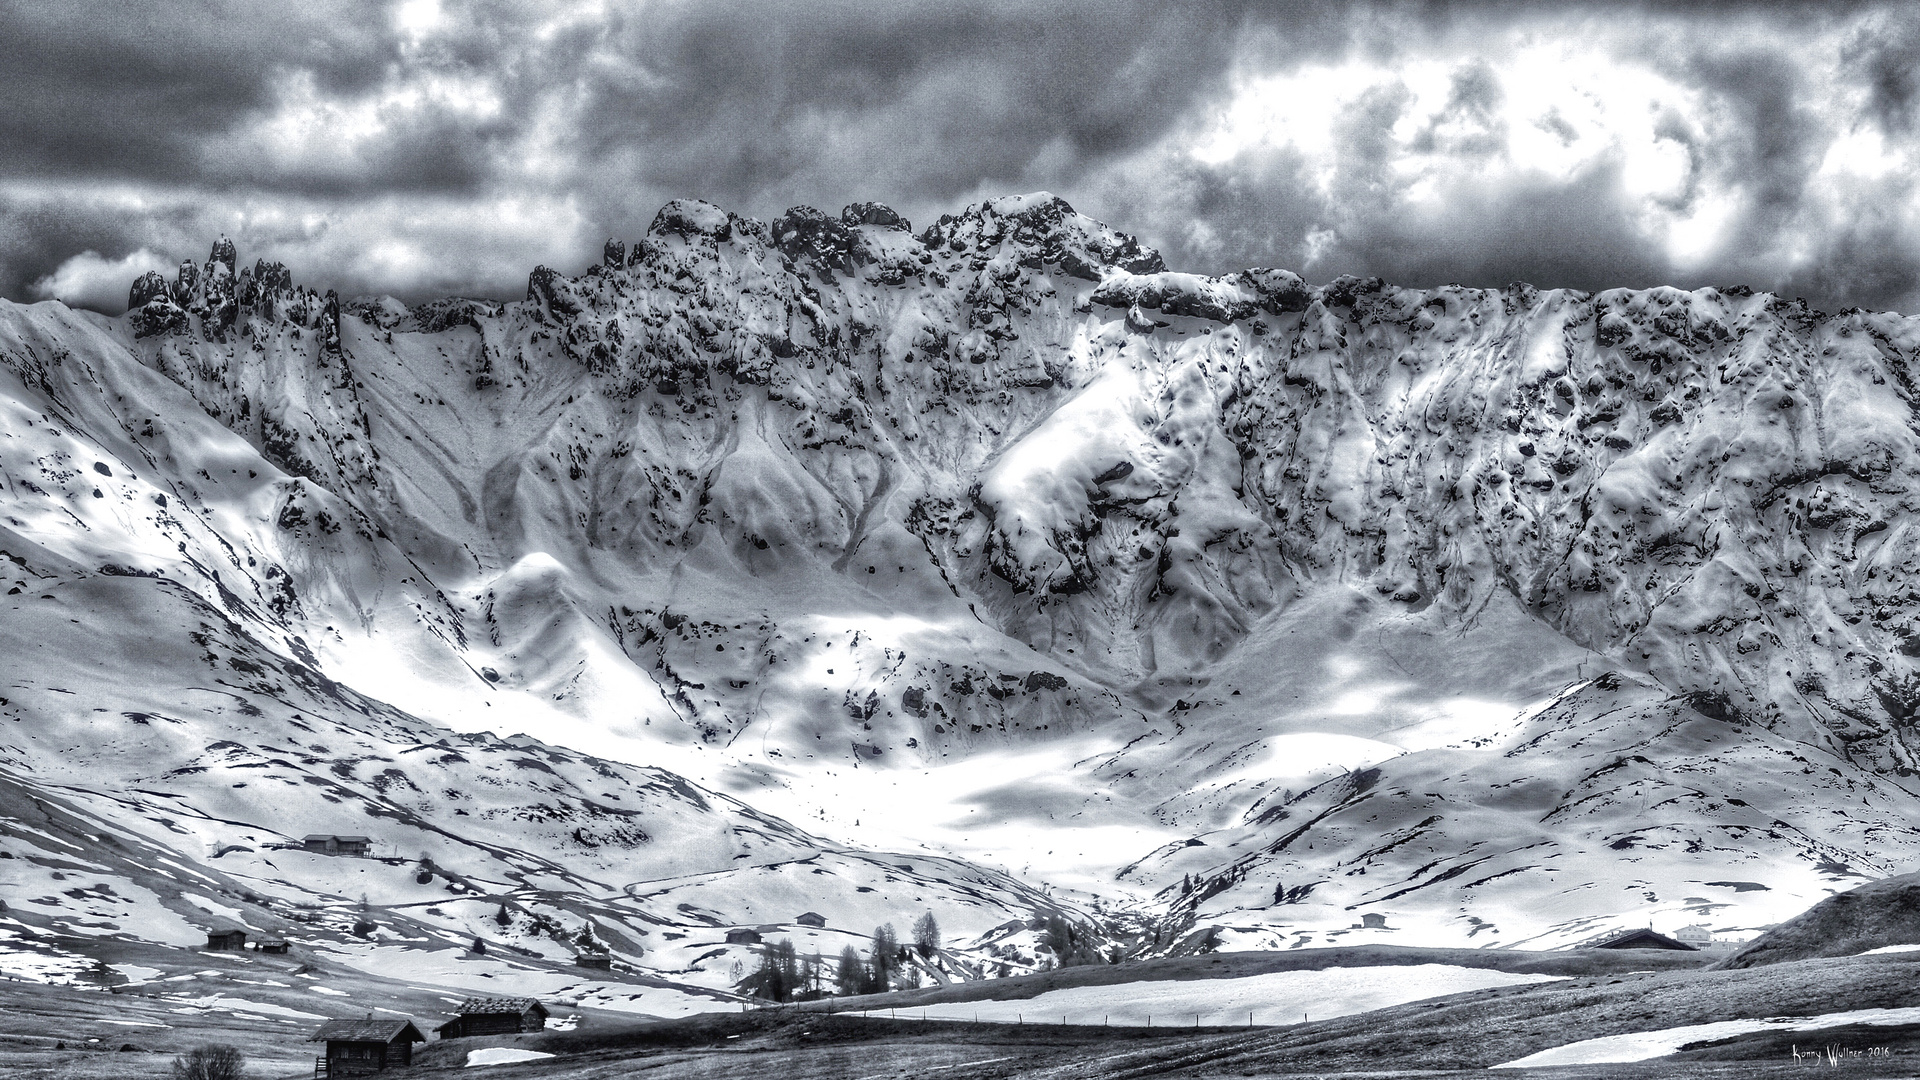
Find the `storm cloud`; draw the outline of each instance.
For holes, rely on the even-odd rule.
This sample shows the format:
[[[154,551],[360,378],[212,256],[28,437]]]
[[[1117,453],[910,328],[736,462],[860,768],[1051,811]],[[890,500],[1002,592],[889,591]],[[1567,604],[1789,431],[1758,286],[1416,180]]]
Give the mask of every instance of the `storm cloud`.
[[[261,6],[203,0],[133,13],[118,5],[5,5],[0,20],[0,293],[17,301],[56,297],[111,310],[120,272],[204,254],[215,236],[232,235],[244,256],[283,259],[301,280],[351,293],[516,295],[536,262],[575,271],[593,260],[603,237],[636,235],[666,199],[691,195],[764,218],[794,206],[884,201],[920,223],[988,195],[1045,189],[1163,249],[1172,267],[1213,272],[1253,265],[1289,266],[1316,281],[1351,272],[1411,284],[1571,286],[1745,284],[1841,305],[1920,311],[1920,4],[1632,6],[1057,3],[702,2],[537,4],[451,0]]]

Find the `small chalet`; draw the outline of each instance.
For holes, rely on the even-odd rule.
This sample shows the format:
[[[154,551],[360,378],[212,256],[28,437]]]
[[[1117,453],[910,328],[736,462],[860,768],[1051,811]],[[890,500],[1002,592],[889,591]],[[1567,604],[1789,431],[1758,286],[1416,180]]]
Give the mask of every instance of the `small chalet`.
[[[1646,928],[1632,930],[1592,946],[1601,949],[1649,949],[1679,951],[1698,951],[1694,946]]]
[[[609,953],[587,952],[576,955],[575,963],[578,967],[599,970],[611,970],[611,958]]]
[[[208,931],[206,949],[210,951],[244,951],[248,932],[239,928],[219,931]]]
[[[1362,917],[1362,926],[1366,929],[1386,929],[1386,918],[1383,914],[1375,913],[1364,913]]]
[[[257,943],[256,948],[258,952],[270,954],[285,954],[291,951],[288,941],[276,939],[266,939]]]
[[[730,930],[726,933],[725,944],[760,944],[764,942],[760,933],[751,929],[742,928]]]
[[[810,911],[797,916],[794,921],[799,924],[823,929],[826,925],[825,917],[815,912]]]
[[[435,1029],[441,1040],[481,1035],[525,1033],[542,1030],[550,1014],[544,1006],[533,998],[471,998],[461,1003],[456,1018]]]
[[[302,841],[303,850],[314,853],[332,856],[357,857],[365,857],[369,856],[372,841],[369,837],[354,835],[350,836],[342,835],[312,834],[304,837]]]
[[[315,1077],[356,1076],[411,1065],[411,1043],[425,1042],[426,1038],[409,1019],[375,1019],[370,1016],[365,1019],[334,1020],[322,1025],[309,1041],[326,1042],[326,1055],[316,1060]]]

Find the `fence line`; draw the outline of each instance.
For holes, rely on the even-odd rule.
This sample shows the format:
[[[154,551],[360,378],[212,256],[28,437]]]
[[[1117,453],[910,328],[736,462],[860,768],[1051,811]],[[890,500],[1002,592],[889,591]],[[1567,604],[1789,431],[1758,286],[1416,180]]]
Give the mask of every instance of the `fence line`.
[[[981,1018],[976,1011],[970,1015],[936,1014],[921,1006],[916,1012],[912,1006],[906,1007],[906,1015],[902,1016],[900,1007],[894,1006],[873,1008],[835,1009],[830,1005],[824,1009],[795,1009],[796,1012],[814,1013],[825,1016],[859,1016],[864,1019],[926,1021],[1025,1026],[1024,1011],[1016,1012],[1014,1020]],[[1246,1023],[1202,1025],[1200,1012],[1178,1014],[1181,1019],[1191,1016],[1193,1028],[1224,1031],[1239,1030],[1261,1026],[1286,1026],[1256,1024],[1257,1011],[1248,1011]],[[1110,1014],[1102,1014],[1099,1025],[1084,1020],[1077,1026],[1138,1027],[1144,1030],[1154,1028],[1153,1014],[1145,1014],[1145,1023],[1112,1025]],[[1036,1025],[1057,1023],[1063,1026],[1074,1026],[1073,1016],[1086,1014],[1061,1013],[1052,1015],[1036,1014]],[[784,1007],[785,1003],[762,1008]]]

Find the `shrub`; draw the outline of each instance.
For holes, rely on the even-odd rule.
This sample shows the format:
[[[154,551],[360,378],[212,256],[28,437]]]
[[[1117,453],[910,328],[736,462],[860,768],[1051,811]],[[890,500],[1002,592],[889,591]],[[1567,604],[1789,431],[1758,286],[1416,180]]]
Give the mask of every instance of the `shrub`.
[[[173,1059],[172,1068],[174,1080],[241,1080],[245,1066],[245,1057],[236,1047],[218,1044],[205,1044]]]

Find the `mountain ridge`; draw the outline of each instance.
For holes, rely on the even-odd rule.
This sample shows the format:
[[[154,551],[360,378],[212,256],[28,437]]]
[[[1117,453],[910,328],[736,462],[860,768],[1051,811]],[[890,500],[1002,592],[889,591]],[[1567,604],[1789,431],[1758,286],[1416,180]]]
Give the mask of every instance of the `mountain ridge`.
[[[277,265],[242,269],[230,243],[173,280],[141,278],[123,319],[57,315],[57,305],[0,308],[0,354],[14,379],[165,477],[210,551],[191,570],[136,521],[112,543],[78,542],[48,499],[88,509],[83,464],[8,500],[35,509],[24,545],[74,551],[71,573],[179,573],[214,604],[241,596],[259,633],[370,695],[457,730],[496,728],[495,703],[523,711],[547,739],[614,759],[653,760],[790,819],[891,836],[1137,898],[1158,924],[1144,950],[1362,940],[1353,909],[1369,904],[1436,942],[1567,944],[1654,916],[1758,927],[1799,909],[1854,873],[1896,873],[1912,848],[1914,717],[1913,384],[1920,320],[1885,314],[1820,312],[1745,290],[1410,290],[1348,277],[1315,288],[1283,269],[1205,277],[1168,271],[1153,251],[1043,194],[984,201],[920,232],[874,203],[759,222],[693,200],[668,203],[643,238],[575,278],[537,267],[523,302],[346,300],[300,287]],[[237,439],[193,427],[209,461],[173,447],[169,417],[117,413],[113,399],[155,397],[159,377]],[[1767,782],[1784,761],[1832,780]],[[1538,860],[1551,852],[1589,870],[1563,878]],[[1771,882],[1721,897],[1712,881]],[[1390,825],[1366,818],[1395,792]]]

